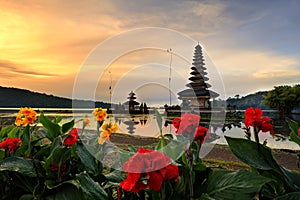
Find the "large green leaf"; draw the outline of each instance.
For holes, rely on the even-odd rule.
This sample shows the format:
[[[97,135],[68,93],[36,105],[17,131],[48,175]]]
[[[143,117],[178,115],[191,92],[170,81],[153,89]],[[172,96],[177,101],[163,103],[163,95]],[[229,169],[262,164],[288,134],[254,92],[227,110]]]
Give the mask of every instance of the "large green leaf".
[[[87,199],[108,199],[108,196],[105,190],[86,173],[82,173],[78,175],[76,175],[76,177],[79,182],[80,188],[87,197]]]
[[[8,157],[0,162],[0,171],[9,171],[18,172],[25,176],[32,177],[36,177],[37,175],[35,171],[34,166],[31,159],[25,159],[21,157]]]
[[[239,199],[248,200],[246,199],[253,200],[256,195],[259,191],[262,186],[268,182],[273,180],[247,171],[241,170],[239,171],[215,171],[210,174],[208,178],[207,183],[206,192],[207,194],[203,196],[203,199],[208,199],[213,198],[217,200],[226,200]]]
[[[238,157],[240,160],[254,168],[265,170],[275,170],[280,171],[280,167],[279,166],[275,160],[272,154],[271,149],[265,146],[249,140],[239,138],[235,138],[225,137],[230,148],[234,155]]]
[[[287,169],[283,167],[281,167],[281,169],[286,178],[287,178],[288,182],[292,184],[299,189],[300,189],[300,173],[297,173],[293,171]]]
[[[84,199],[84,197],[80,191],[79,189],[74,186],[70,184],[64,184],[56,190],[55,194],[47,196],[45,199],[48,200],[80,200]]]
[[[300,192],[291,192],[293,193],[289,193],[282,196],[280,196],[274,199],[275,200],[299,200],[300,198]]]
[[[234,138],[226,137],[226,139],[232,152],[242,161],[247,164],[256,169],[263,170],[270,170],[274,176],[275,176],[284,183],[290,189],[294,190],[299,188],[299,181],[295,181],[293,174],[282,167],[277,163],[272,154],[272,150],[265,146],[249,140],[238,138]],[[295,176],[298,177],[299,175]]]
[[[81,161],[86,167],[86,168],[88,171],[93,173],[96,174],[98,170],[97,171],[97,166],[98,166],[96,162],[95,158],[87,149],[83,144],[77,144],[76,152],[79,157]]]
[[[119,183],[122,181],[122,175],[121,171],[117,170],[115,170],[111,172],[110,173],[105,175],[105,176],[107,180],[112,182]]]
[[[44,127],[48,130],[48,134],[45,136],[52,140],[58,136],[60,134],[61,128],[57,123],[53,122],[49,119],[47,117],[46,118],[42,112],[40,116],[40,121]]]

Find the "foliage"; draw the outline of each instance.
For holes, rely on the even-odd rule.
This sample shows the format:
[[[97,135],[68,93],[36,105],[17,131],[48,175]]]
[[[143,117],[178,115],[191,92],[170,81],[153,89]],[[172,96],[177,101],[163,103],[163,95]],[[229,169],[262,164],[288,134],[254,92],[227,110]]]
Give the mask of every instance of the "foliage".
[[[103,132],[112,132],[116,130],[114,126],[100,123],[102,130],[100,134],[88,135],[82,130],[74,129],[74,120],[61,124],[61,118],[50,119],[42,114],[39,118],[40,126],[34,124],[23,127],[17,127],[13,125],[4,127],[0,131],[0,191],[1,199],[139,199],[212,199],[216,200],[221,199],[253,199],[257,197],[261,199],[296,199],[300,192],[300,175],[279,165],[273,157],[271,149],[264,144],[244,139],[231,138],[227,137],[226,139],[233,153],[242,161],[251,167],[252,171],[239,170],[235,171],[221,170],[216,170],[204,164],[200,156],[201,147],[205,144],[205,139],[209,134],[208,129],[199,125],[201,117],[191,114],[185,114],[173,120],[173,124],[176,129],[177,134],[161,134],[159,141],[154,149],[136,148],[129,145],[127,150],[117,148],[107,139],[99,144],[97,141]],[[263,124],[266,118],[262,117],[262,113],[257,109],[250,109],[251,113],[247,115],[246,119],[248,128],[252,127],[256,134],[260,134],[259,130],[271,130],[270,124]],[[291,131],[291,139],[299,144],[298,125],[290,121]],[[159,129],[161,130],[163,118],[156,112]]]
[[[17,107],[23,107],[28,106],[26,107],[47,108],[72,108],[73,104],[73,102],[76,106],[77,104],[81,107],[85,107],[89,108],[91,106],[89,105],[94,105],[98,107],[108,108],[110,107],[110,103],[88,101],[84,100],[74,100],[66,98],[60,97],[55,96],[43,93],[34,92],[27,90],[15,88],[11,88],[3,87],[0,86],[0,103],[1,107],[10,107],[8,108]]]
[[[267,95],[264,99],[263,103],[267,105],[272,108],[278,109],[281,114],[283,115],[287,115],[291,113],[292,109],[296,106],[300,104],[300,85],[297,85],[293,86],[275,86],[273,90],[269,91]]]
[[[266,109],[268,108],[264,103],[263,105],[264,96],[265,96],[269,93],[266,91],[262,91],[264,92],[259,92],[238,98],[239,96],[236,95],[236,98],[229,98],[226,100],[227,106],[232,107],[239,110],[244,110],[249,107],[257,107],[262,109]]]

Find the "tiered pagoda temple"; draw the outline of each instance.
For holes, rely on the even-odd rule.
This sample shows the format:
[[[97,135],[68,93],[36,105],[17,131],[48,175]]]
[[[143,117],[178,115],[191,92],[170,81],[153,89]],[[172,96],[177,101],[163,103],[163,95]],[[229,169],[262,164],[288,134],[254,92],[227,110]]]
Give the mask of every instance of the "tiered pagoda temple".
[[[201,46],[198,44],[195,48],[192,66],[191,69],[191,75],[189,79],[191,82],[186,85],[188,88],[178,93],[179,97],[178,97],[181,101],[182,99],[182,104],[181,108],[184,109],[209,109],[211,108],[211,104],[210,100],[215,98],[219,96],[219,94],[215,92],[208,89],[212,86],[206,82],[210,79],[206,77],[207,73],[205,70],[208,68],[204,67],[205,64]]]

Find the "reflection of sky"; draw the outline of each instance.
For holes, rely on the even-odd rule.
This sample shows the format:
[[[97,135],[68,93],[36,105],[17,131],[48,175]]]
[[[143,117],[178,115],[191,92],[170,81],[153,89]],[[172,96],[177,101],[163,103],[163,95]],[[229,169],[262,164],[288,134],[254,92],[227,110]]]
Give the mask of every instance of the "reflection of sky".
[[[128,125],[125,124],[124,121],[128,121],[139,122],[134,125],[134,135],[146,136],[151,137],[158,137],[160,133],[157,124],[155,117],[152,115],[150,115],[145,125],[140,123],[140,118],[137,117],[131,118],[127,115],[116,115],[118,119],[117,121],[119,129],[118,132],[121,133],[128,134]],[[263,143],[266,139],[267,143],[267,146],[274,149],[285,149],[300,150],[300,146],[295,143],[288,140],[289,139],[276,141],[276,137],[272,137],[269,133],[259,133],[260,143]],[[227,144],[224,136],[239,138],[244,138],[245,134],[243,129],[236,127],[232,126],[230,130],[228,129],[223,133],[220,127],[213,133],[221,137],[213,141],[212,143],[217,144],[223,144],[221,145]],[[175,130],[173,126],[168,125],[167,127],[163,126],[163,134],[170,133],[176,135]],[[96,130],[96,123],[91,115],[91,125],[86,129]],[[112,117],[107,119],[108,122],[110,120],[115,121],[116,117]],[[81,128],[82,124],[78,122],[77,127]],[[252,135],[252,139],[254,142],[253,133]],[[210,131],[212,132],[212,128]]]

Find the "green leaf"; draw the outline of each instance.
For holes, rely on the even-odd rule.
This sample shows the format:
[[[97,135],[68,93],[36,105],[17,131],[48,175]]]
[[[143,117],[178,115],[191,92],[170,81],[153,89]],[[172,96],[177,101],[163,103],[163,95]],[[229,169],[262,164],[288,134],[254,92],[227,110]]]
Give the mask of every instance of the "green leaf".
[[[249,140],[239,138],[235,138],[225,137],[230,148],[233,153],[242,161],[247,164],[256,169],[263,170],[272,170],[272,174],[277,178],[283,182],[286,183],[287,189],[293,189],[291,190],[297,189],[299,188],[297,183],[289,176],[290,173],[280,166],[278,164],[274,158],[272,154],[272,150],[270,148]]]
[[[291,140],[299,145],[300,145],[300,139],[296,133],[292,132],[290,134],[290,138]]]
[[[190,145],[189,140],[186,139],[185,141],[180,141],[173,139],[159,151],[163,152],[168,155],[171,159],[176,160],[184,153],[184,148]]]
[[[62,125],[62,132],[65,133],[71,129],[73,128],[74,124],[74,120],[70,120],[72,121],[66,123]]]
[[[20,200],[34,200],[34,196],[31,194],[26,194],[22,195],[19,199]]]
[[[19,129],[20,128],[16,127],[12,129],[7,133],[8,138],[13,138],[17,137],[19,132]]]
[[[160,132],[161,136],[162,134],[162,116],[161,115],[155,107],[154,112],[155,110],[156,119]]]
[[[290,183],[294,184],[294,186],[298,187],[299,190],[300,188],[300,174],[293,171],[287,169],[283,167],[281,167],[281,169],[287,179]]]
[[[70,160],[70,152],[71,150],[69,148],[61,146],[57,146],[59,147],[54,148],[48,158],[46,159],[44,167],[48,172],[51,172],[50,167],[51,164],[57,164],[59,167],[59,169],[57,174],[59,177],[60,173],[60,169],[61,165],[65,163],[69,158]]]
[[[274,199],[275,200],[299,200],[300,194],[300,192],[291,192],[293,193],[289,193],[282,196],[280,196]]]
[[[207,188],[206,192],[211,198],[223,200],[241,199],[245,200],[249,199],[250,200],[254,199],[255,196],[263,185],[273,180],[247,171],[242,170],[240,171],[215,171],[210,174],[207,181]],[[208,199],[210,198],[205,198]]]
[[[298,136],[298,123],[295,121],[291,120],[287,120],[288,123],[291,130],[290,137],[290,139],[299,145],[300,145],[300,138]]]
[[[49,119],[47,117],[46,118],[42,112],[40,116],[40,121],[44,127],[48,130],[48,134],[46,134],[46,138],[47,137],[52,140],[58,136],[60,134],[61,128],[57,123],[53,122]]]
[[[30,126],[28,124],[24,130],[23,129],[22,140],[22,144],[21,148],[25,148],[22,150],[26,151],[24,152],[25,156],[29,157],[31,152],[32,145],[31,144],[30,130]]]
[[[160,139],[157,144],[156,146],[156,150],[160,150],[163,151],[163,147],[167,146],[168,144],[167,140],[163,137],[160,137]]]
[[[287,120],[289,126],[292,132],[294,132],[296,135],[298,131],[298,123],[296,121],[292,120],[288,119],[290,120]]]
[[[217,200],[211,197],[206,193],[203,193],[200,198],[200,200]]]
[[[7,136],[9,132],[13,129],[19,129],[17,128],[12,125],[5,127],[1,129],[0,134],[0,139],[2,139],[2,138]]]
[[[0,171],[9,171],[18,172],[25,176],[32,177],[36,177],[37,175],[35,171],[34,166],[31,160],[30,159],[26,159],[19,157],[8,157],[0,162]]]
[[[105,176],[107,179],[107,180],[112,182],[119,183],[122,181],[122,176],[121,171],[117,170],[112,171],[114,172],[110,172],[110,173],[105,175]]]
[[[97,171],[97,166],[95,158],[87,149],[83,144],[77,144],[76,152],[79,157],[81,161],[85,166],[88,171],[93,173],[96,174],[98,170]]]
[[[280,168],[273,156],[270,148],[249,140],[238,138],[233,138],[227,137],[225,136],[226,139],[229,146],[231,150],[240,160],[254,168],[265,170],[275,170],[280,171]]]
[[[80,200],[84,199],[84,197],[78,188],[77,188],[70,184],[64,184],[56,190],[55,194],[47,196],[45,199],[48,200],[71,200],[69,199],[76,200]]]
[[[55,117],[54,122],[58,124],[59,123],[62,121],[63,117],[61,116],[57,116],[59,117]]]
[[[78,175],[76,175],[78,182],[79,180],[80,188],[87,197],[87,199],[108,199],[108,196],[105,190],[86,173],[82,173]]]

